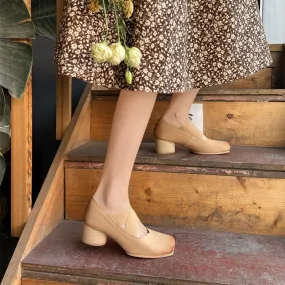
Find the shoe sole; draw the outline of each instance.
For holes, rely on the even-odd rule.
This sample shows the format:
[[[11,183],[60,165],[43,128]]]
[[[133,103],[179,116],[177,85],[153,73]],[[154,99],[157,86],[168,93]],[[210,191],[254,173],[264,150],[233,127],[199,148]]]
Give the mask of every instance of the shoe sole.
[[[135,254],[130,253],[126,252],[125,253],[130,256],[134,257],[143,258],[152,258],[150,259],[160,258],[172,256],[174,253],[174,251],[168,254],[156,256],[150,256]]]
[[[189,151],[196,154],[205,155],[213,155],[218,154],[216,155],[221,154],[225,154],[231,152],[229,151],[214,153],[202,153],[191,151]]]
[[[135,254],[130,253],[128,252],[124,252],[128,255],[133,257],[144,258],[151,258],[151,259],[167,257],[172,256],[174,253],[174,251],[168,254],[156,256],[151,256]],[[103,246],[107,243],[97,244],[99,243],[95,244],[94,244],[87,242],[83,240],[81,240],[83,243],[89,246],[98,247]]]
[[[107,235],[104,233],[96,230],[85,224],[83,230],[83,232],[81,238],[81,242],[89,246],[100,247],[105,245],[107,240]],[[126,254],[133,257],[146,258],[158,258],[167,257],[173,255],[174,251],[174,249],[173,247],[173,251],[170,253],[163,255],[154,256],[142,255],[137,254],[128,252],[125,251]]]

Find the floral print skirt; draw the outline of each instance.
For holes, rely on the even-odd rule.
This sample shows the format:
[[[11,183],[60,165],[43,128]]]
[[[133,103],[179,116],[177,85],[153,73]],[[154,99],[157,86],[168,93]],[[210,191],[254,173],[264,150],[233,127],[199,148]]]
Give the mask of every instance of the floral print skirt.
[[[131,85],[127,84],[124,77],[126,66],[122,61],[118,66],[107,62],[97,63],[91,58],[91,48],[94,43],[103,41],[105,34],[105,20],[103,10],[92,12],[89,7],[90,0],[66,0],[54,55],[54,62],[57,66],[58,73],[71,76],[105,87],[163,93],[184,92],[190,89],[216,85],[231,82],[251,75],[264,68],[268,67],[273,62],[261,20],[257,0],[133,0],[134,11],[128,26],[130,33],[127,37],[127,45],[138,47],[142,53],[141,65],[137,68],[132,68],[133,80]],[[112,11],[108,15],[109,27],[108,44],[118,41],[115,25],[115,17]]]

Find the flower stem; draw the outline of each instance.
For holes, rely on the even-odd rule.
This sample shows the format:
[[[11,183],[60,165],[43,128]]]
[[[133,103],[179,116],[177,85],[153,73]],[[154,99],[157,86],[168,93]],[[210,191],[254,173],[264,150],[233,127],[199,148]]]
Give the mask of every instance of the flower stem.
[[[117,5],[114,1],[115,0],[113,0],[114,10],[116,22],[117,31],[118,37],[118,42],[120,42],[120,33],[118,21],[117,8],[116,4]]]
[[[107,17],[106,8],[105,1],[107,0],[102,0],[103,4],[103,7],[105,18],[106,32],[104,42],[107,42],[107,38],[108,34],[109,30],[108,32],[108,21]]]

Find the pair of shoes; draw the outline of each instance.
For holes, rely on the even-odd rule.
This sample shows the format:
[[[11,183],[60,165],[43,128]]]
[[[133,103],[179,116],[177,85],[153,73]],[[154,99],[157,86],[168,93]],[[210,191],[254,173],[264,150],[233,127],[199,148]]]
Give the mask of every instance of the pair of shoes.
[[[84,216],[84,226],[81,241],[86,244],[94,246],[102,246],[106,244],[107,236],[108,236],[115,240],[125,251],[127,255],[143,258],[159,258],[174,255],[175,239],[170,235],[165,234],[148,229],[146,235],[139,237],[138,228],[140,221],[137,215],[131,206],[130,207],[127,213],[118,214],[108,214],[99,206],[94,197],[92,197],[86,208]]]
[[[203,133],[199,130],[190,122],[182,126],[178,127],[171,124],[166,121],[161,117],[155,126],[154,130],[155,144],[155,149],[158,154],[169,154],[175,152],[175,144],[178,144],[188,148],[192,152],[198,154],[224,154],[230,152],[230,144],[227,142],[208,139],[204,137]]]

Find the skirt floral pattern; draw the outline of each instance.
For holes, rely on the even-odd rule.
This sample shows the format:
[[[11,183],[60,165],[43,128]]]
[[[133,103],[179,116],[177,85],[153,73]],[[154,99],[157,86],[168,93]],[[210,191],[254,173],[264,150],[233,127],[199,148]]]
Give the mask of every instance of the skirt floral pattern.
[[[116,66],[109,63],[95,63],[91,57],[91,47],[94,43],[101,42],[105,36],[105,23],[103,11],[93,12],[89,9],[89,0],[66,0],[54,55],[54,62],[57,66],[58,73],[71,76],[105,87],[163,93],[184,92],[190,89],[216,85],[231,82],[251,75],[272,64],[273,60],[269,48],[260,16],[257,0],[133,0],[134,10],[132,21],[128,23],[129,34],[127,40],[127,45],[138,47],[142,53],[141,65],[137,68],[132,68],[133,80],[131,85],[127,84],[124,77],[126,66],[123,62]],[[114,14],[110,11],[108,15],[109,27],[109,34],[107,40],[109,44],[117,41]]]

